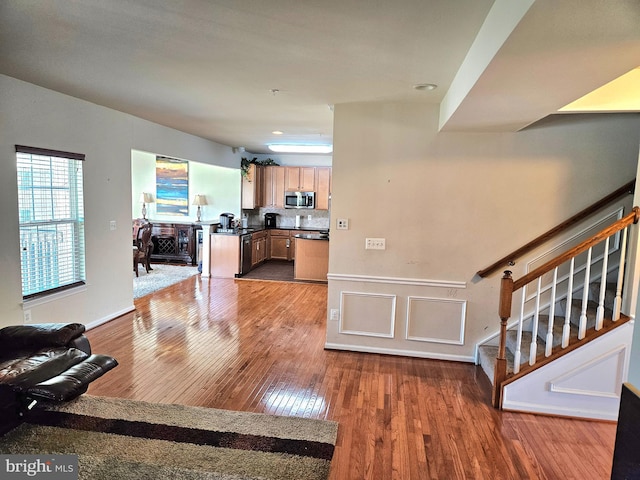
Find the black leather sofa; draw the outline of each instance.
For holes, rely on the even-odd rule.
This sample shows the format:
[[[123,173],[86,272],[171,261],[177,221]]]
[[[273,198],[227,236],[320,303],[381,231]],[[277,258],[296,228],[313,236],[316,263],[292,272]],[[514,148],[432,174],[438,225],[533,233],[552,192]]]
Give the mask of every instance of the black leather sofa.
[[[0,329],[0,436],[20,423],[25,413],[40,401],[55,402],[62,402],[70,400],[86,392],[90,383],[118,365],[114,358],[106,355],[92,354],[89,342],[84,334],[85,326],[78,323],[63,324],[57,323],[44,324],[10,326]]]

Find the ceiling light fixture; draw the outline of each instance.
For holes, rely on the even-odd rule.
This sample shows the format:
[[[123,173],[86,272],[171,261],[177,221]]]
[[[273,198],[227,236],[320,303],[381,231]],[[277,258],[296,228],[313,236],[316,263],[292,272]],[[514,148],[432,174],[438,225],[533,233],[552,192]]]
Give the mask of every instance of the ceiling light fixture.
[[[278,153],[331,153],[333,149],[332,145],[307,145],[285,144],[272,144],[267,147],[272,151]]]
[[[413,89],[420,91],[431,91],[436,89],[438,85],[429,83],[425,83],[423,84],[417,84],[413,85]]]
[[[282,135],[284,132],[278,130],[274,130],[273,132],[272,130],[272,134],[277,135]]]

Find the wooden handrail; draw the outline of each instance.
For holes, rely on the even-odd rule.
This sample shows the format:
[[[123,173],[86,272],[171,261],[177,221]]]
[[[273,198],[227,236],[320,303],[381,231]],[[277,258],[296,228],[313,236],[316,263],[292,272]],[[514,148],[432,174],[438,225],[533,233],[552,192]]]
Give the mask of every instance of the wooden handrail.
[[[640,218],[640,207],[635,206],[629,214],[590,238],[584,241],[562,254],[549,261],[513,282],[513,292],[514,292],[541,276],[574,257],[585,251],[633,223],[637,223]]]
[[[488,267],[477,272],[478,277],[483,278],[508,265],[513,265],[516,259],[527,253],[550,239],[559,233],[567,229],[607,205],[611,202],[624,194],[633,193],[635,189],[635,179],[634,179],[600,200],[548,231],[511,253],[503,257]]]

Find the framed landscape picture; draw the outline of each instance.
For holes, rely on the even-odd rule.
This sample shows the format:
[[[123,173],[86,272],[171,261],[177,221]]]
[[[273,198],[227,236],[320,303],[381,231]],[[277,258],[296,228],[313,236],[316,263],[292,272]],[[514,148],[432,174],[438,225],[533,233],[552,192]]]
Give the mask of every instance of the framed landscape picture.
[[[156,156],[156,211],[158,215],[188,216],[189,212],[188,199],[189,182],[188,171],[189,165],[188,161],[175,159],[166,157]]]

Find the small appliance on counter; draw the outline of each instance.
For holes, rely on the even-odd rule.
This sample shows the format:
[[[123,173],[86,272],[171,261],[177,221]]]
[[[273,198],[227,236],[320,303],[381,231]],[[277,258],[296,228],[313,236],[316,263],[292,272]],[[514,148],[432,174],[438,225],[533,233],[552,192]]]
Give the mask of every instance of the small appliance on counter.
[[[229,232],[233,232],[234,228],[233,223],[234,217],[235,217],[233,213],[222,213],[219,218],[220,226],[218,229],[218,232],[226,233]]]
[[[277,228],[276,224],[276,220],[278,215],[277,213],[266,213],[264,214],[265,220],[265,228],[269,229],[272,228]]]

